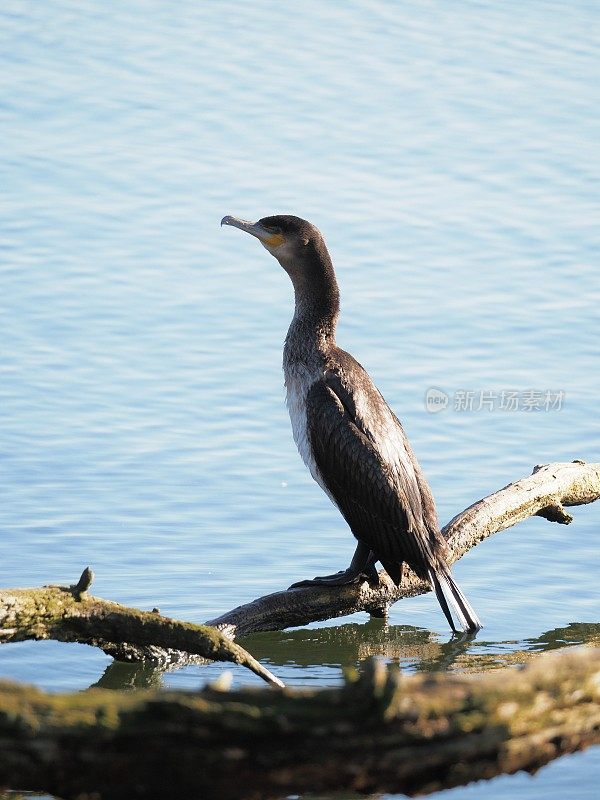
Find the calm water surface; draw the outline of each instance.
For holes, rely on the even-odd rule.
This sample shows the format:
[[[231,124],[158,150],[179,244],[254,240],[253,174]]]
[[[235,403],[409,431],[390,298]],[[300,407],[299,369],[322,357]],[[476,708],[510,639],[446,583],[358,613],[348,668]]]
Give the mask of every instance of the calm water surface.
[[[343,292],[339,342],[366,366],[403,422],[434,490],[442,522],[478,498],[550,461],[598,460],[598,136],[597,4],[584,2],[458,3],[335,2],[198,4],[61,2],[27,3],[5,0],[0,11],[2,222],[0,232],[0,526],[3,543],[0,586],[73,582],[87,563],[96,571],[95,594],[198,622],[304,577],[345,567],[354,545],[338,514],[308,475],[294,448],[283,398],[281,347],[293,308],[289,279],[257,242],[218,224],[226,212],[252,219],[271,213],[295,213],[316,223],[327,237]],[[469,652],[501,660],[510,651],[577,644],[598,637],[599,610],[597,536],[599,508],[579,508],[569,530],[537,518],[483,543],[456,566],[457,576],[486,625]],[[378,652],[411,670],[460,668],[470,653],[455,652],[436,601],[428,595],[396,605],[388,629],[363,617],[251,638],[244,643],[291,685],[331,685],[341,682],[341,667]],[[59,691],[96,684],[197,687],[224,667],[190,668],[162,676],[118,664],[85,646],[29,643],[1,648],[0,674]],[[556,762],[534,779],[520,775],[486,784],[485,797],[562,797],[575,780],[579,798],[591,797],[600,759],[595,751]],[[525,397],[560,397],[559,409],[501,411],[502,391]],[[432,415],[425,407],[425,392],[433,386],[449,395],[448,409]],[[475,788],[446,793],[446,798],[478,796]],[[254,682],[249,673],[233,670],[237,684]],[[454,410],[467,397],[473,409]]]

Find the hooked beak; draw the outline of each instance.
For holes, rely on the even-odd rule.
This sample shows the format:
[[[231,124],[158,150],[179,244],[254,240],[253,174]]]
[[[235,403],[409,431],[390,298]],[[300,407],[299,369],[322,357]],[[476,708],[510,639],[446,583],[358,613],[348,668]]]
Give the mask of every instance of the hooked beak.
[[[252,235],[262,241],[266,241],[272,237],[272,234],[262,227],[259,223],[255,223],[231,216],[224,216],[221,221],[221,226],[226,225],[238,228],[243,231]]]
[[[228,225],[239,229],[257,238],[268,248],[277,248],[284,242],[284,238],[280,233],[275,234],[265,228],[258,222],[254,223],[232,216],[224,216],[221,221],[221,226]]]

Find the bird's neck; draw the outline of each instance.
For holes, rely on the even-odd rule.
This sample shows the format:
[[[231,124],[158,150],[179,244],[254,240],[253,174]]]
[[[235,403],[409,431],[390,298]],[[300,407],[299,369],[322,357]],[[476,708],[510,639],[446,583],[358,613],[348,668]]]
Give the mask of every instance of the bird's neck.
[[[325,354],[330,348],[335,346],[336,327],[339,314],[339,290],[331,262],[328,258],[328,264],[320,263],[320,269],[296,275],[291,274],[295,295],[295,312],[286,339],[286,348],[289,354],[297,358],[314,353]]]
[[[327,343],[335,343],[335,337],[337,322],[339,314],[339,293],[336,287],[323,287],[313,293],[304,291],[295,291],[295,311],[291,326],[300,326],[310,338]]]

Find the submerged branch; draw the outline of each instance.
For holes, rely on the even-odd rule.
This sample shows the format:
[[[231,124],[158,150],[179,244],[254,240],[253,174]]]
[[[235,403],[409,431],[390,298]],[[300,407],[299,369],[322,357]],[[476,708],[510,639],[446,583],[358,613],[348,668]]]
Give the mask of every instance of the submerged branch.
[[[145,660],[152,659],[166,663],[180,651],[214,660],[231,662],[243,665],[273,685],[283,686],[282,682],[272,674],[240,646],[234,643],[213,627],[178,621],[164,616],[157,612],[146,612],[88,595],[88,589],[94,576],[87,567],[76,586],[50,586],[28,589],[0,589],[0,643],[16,642],[31,639],[51,639],[92,645],[121,660]]]
[[[542,655],[523,669],[502,670],[484,675],[420,675],[407,677],[375,660],[367,662],[363,676],[350,675],[345,686],[333,689],[268,692],[247,689],[230,692],[212,686],[198,693],[142,691],[130,694],[97,689],[65,695],[50,695],[31,688],[0,683],[0,785],[49,791],[68,799],[84,796],[125,800],[140,796],[152,800],[168,796],[217,797],[222,800],[279,797],[292,793],[336,791],[425,793],[523,769],[532,771],[560,755],[600,742],[600,651],[572,651]]]
[[[581,461],[569,463],[557,463],[535,467],[533,473],[478,501],[452,519],[442,530],[450,548],[450,563],[454,563],[472,548],[491,535],[535,515],[567,525],[573,518],[565,512],[564,507],[592,503],[600,497],[600,464],[587,464]],[[375,616],[385,616],[391,604],[402,598],[419,595],[431,590],[429,583],[420,579],[409,569],[405,569],[401,585],[397,588],[384,571],[380,572],[380,586],[372,586],[365,582],[339,587],[314,586],[291,589],[267,595],[234,609],[206,623],[219,629],[232,638],[260,631],[275,630],[304,625],[314,621],[344,616],[359,611],[366,611]]]

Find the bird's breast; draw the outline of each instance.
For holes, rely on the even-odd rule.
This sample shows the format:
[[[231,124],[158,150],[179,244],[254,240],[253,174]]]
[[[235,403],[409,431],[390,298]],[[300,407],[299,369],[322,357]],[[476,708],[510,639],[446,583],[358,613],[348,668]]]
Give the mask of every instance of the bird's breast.
[[[293,437],[303,460],[314,477],[317,470],[310,444],[307,419],[307,398],[309,390],[318,376],[311,375],[308,369],[302,364],[284,366],[286,394],[286,402],[292,426]]]
[[[310,441],[307,417],[307,396],[312,385],[321,378],[320,374],[301,362],[297,362],[292,364],[284,363],[284,369],[286,393],[286,402],[291,422],[293,437],[299,452],[312,477],[326,493],[334,503],[336,503],[326,486],[315,460]]]

